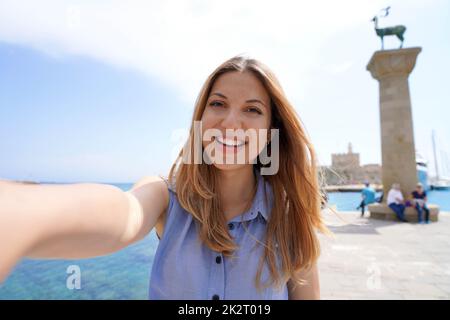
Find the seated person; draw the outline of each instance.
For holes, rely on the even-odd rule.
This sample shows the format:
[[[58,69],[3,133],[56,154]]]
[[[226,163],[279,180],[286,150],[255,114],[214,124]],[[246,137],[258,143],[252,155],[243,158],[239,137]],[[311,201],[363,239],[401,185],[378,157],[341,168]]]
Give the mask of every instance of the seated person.
[[[405,219],[404,214],[405,208],[403,195],[402,194],[400,190],[400,184],[398,183],[394,183],[391,188],[389,192],[388,191],[387,202],[388,206],[394,211],[398,219],[403,222],[409,222]]]
[[[361,197],[362,195],[362,200],[360,204],[357,208],[357,209],[361,208],[361,217],[365,216],[364,215],[365,210],[365,206],[367,206],[370,204],[375,202],[375,194],[376,194],[374,189],[370,187],[370,183],[369,182],[365,182],[365,187],[362,191]]]
[[[429,213],[430,213],[429,209],[426,204],[427,200],[427,196],[426,191],[423,190],[423,186],[419,181],[416,186],[416,190],[412,192],[413,202],[414,200],[413,205],[414,205],[418,213],[418,221],[420,224],[424,223],[422,216],[422,212],[425,211],[425,223],[429,224]]]

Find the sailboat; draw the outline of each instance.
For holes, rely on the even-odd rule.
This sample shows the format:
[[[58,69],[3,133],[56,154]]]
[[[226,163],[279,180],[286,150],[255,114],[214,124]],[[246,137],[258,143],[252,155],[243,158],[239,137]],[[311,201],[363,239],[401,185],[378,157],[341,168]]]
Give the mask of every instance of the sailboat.
[[[416,150],[416,166],[418,183],[419,181],[422,185],[425,191],[429,190],[430,189],[428,169],[428,163],[426,159],[419,153]]]
[[[450,160],[447,153],[439,149],[440,155],[441,165],[439,165],[437,151],[435,133],[433,129],[432,136],[432,141],[434,161],[435,164],[436,176],[431,183],[431,190],[450,190]]]

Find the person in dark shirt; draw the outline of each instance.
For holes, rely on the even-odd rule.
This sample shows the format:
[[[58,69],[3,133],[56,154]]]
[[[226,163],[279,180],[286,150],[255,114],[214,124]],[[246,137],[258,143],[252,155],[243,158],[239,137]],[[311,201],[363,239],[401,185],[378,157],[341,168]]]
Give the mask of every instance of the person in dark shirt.
[[[418,213],[418,221],[421,225],[422,224],[424,223],[422,216],[422,212],[425,211],[425,223],[429,224],[428,223],[430,222],[429,217],[429,209],[426,204],[427,200],[427,196],[426,191],[423,190],[423,187],[421,183],[419,183],[421,182],[417,183],[416,190],[412,192],[413,202],[414,200],[415,207]]]

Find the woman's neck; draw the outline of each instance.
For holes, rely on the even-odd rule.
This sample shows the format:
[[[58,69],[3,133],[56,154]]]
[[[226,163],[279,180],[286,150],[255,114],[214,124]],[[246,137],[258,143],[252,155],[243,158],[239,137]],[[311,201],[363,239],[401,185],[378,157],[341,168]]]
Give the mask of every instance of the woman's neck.
[[[225,215],[226,220],[228,221],[243,213],[252,202],[256,186],[256,179],[253,170],[253,166],[249,165],[239,169],[233,170],[223,170],[219,172],[220,196],[219,194],[222,209]]]

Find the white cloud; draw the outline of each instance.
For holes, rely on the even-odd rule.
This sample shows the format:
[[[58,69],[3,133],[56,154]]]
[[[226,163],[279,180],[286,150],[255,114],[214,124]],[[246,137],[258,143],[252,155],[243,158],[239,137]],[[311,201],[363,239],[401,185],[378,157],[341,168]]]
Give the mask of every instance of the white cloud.
[[[373,146],[378,123],[371,121],[368,128],[363,121],[354,122],[349,129],[347,115],[362,110],[361,107],[376,104],[377,85],[364,68],[372,52],[379,49],[379,42],[374,33],[370,18],[388,5],[392,6],[389,17],[380,22],[381,26],[404,23],[408,26],[406,46],[416,43],[421,46],[424,40],[417,31],[430,22],[423,8],[444,5],[446,1],[413,0],[409,1],[391,0],[332,0],[296,1],[238,0],[146,1],[142,0],[118,1],[94,1],[86,0],[74,1],[52,0],[31,1],[0,0],[0,40],[32,47],[57,58],[69,55],[83,55],[118,67],[133,69],[155,78],[171,88],[188,106],[192,106],[204,80],[220,63],[237,54],[244,53],[261,60],[273,69],[278,76],[288,97],[299,110],[309,132],[315,132],[323,163],[329,162],[328,155],[336,150],[336,144],[328,141],[360,142],[361,154],[372,162],[380,161],[379,149]],[[434,70],[433,66],[425,65],[425,49],[420,62],[423,69]],[[436,39],[445,39],[445,31],[438,29],[434,35]],[[435,101],[448,101],[444,92]],[[360,89],[349,91],[356,82]],[[443,42],[435,41],[432,45],[441,46]],[[427,126],[436,126],[437,119]],[[422,93],[417,92],[415,99]],[[362,132],[356,136],[353,132]]]
[[[263,61],[274,69],[287,91],[300,97],[305,93],[298,90],[298,84],[307,84],[309,70],[317,64],[318,54],[322,44],[334,34],[363,23],[367,24],[367,19],[380,9],[382,1],[362,1],[358,0],[336,1],[266,1],[251,0],[211,1],[62,1],[55,0],[33,1],[11,1],[0,2],[0,40],[28,45],[55,56],[70,54],[84,55],[119,66],[135,69],[157,78],[173,88],[187,101],[192,104],[204,80],[216,66],[231,56],[241,53],[250,55]]]
[[[339,74],[345,72],[349,70],[353,64],[353,63],[349,61],[346,61],[338,64],[333,64],[326,67],[326,68],[324,69],[333,74]]]

